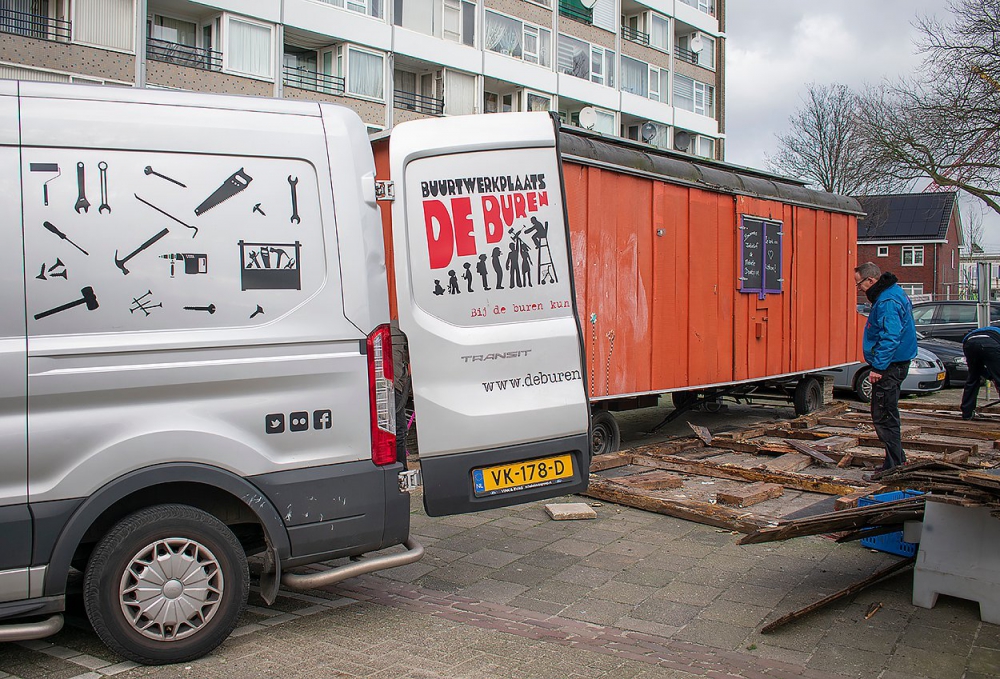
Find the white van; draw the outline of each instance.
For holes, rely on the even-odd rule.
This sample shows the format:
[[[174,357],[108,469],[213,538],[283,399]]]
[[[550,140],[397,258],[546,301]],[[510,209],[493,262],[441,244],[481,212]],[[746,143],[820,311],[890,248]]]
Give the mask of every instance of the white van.
[[[273,602],[279,584],[302,589],[417,560],[424,549],[409,537],[409,493],[415,477],[397,457],[387,285],[373,158],[364,127],[353,111],[325,104],[195,94],[0,81],[0,236],[0,565],[0,641],[35,638],[59,631],[69,571],[83,571],[84,604],[96,632],[117,653],[141,663],[181,662],[206,654],[229,635],[248,597],[247,555],[263,554],[262,595]],[[424,120],[399,126],[392,136],[394,251],[400,327],[408,336],[427,510],[436,515],[480,510],[580,491],[586,486],[589,463],[588,409],[554,122],[544,113]],[[296,566],[376,551],[396,545],[406,550],[304,575],[287,572]],[[536,273],[534,285],[497,286],[496,249],[506,253],[502,275]]]

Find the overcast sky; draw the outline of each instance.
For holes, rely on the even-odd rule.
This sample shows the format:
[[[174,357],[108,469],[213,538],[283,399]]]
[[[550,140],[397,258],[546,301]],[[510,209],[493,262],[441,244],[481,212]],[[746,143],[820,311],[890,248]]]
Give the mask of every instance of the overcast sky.
[[[764,169],[766,154],[774,154],[778,145],[774,134],[788,131],[788,117],[801,106],[807,83],[841,83],[855,88],[912,73],[922,60],[916,51],[914,21],[919,15],[944,15],[947,10],[946,0],[839,0],[833,3],[810,0],[727,0],[726,85],[726,161]],[[984,237],[991,249],[1000,249],[1000,217],[986,216]],[[963,218],[973,207],[963,205]]]

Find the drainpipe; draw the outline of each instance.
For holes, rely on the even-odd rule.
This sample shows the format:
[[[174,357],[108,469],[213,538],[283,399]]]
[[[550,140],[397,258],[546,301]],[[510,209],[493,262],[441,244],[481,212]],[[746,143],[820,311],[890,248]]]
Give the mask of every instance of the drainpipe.
[[[134,83],[135,87],[144,88],[147,82],[146,73],[147,59],[146,55],[147,33],[147,0],[136,0],[135,5],[135,72]]]

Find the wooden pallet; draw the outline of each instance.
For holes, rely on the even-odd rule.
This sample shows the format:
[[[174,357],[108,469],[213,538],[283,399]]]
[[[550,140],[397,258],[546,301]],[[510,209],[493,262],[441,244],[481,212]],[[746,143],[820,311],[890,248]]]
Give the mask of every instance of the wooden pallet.
[[[791,518],[857,506],[858,498],[884,489],[881,484],[864,482],[862,472],[881,466],[885,454],[874,432],[868,412],[852,411],[846,403],[838,402],[820,412],[794,419],[717,433],[696,430],[696,436],[682,437],[593,458],[587,496],[745,533],[749,533]],[[963,421],[957,411],[927,412],[906,410],[902,412],[904,447],[909,461],[960,463],[985,468],[1000,463],[1000,419]]]

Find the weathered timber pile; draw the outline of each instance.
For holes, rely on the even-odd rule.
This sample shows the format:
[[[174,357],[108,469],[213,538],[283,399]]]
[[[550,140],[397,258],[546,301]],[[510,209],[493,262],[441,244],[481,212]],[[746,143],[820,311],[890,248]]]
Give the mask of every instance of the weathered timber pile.
[[[1000,463],[1000,419],[962,421],[958,412],[950,410],[904,410],[902,433],[913,476],[886,476],[873,483],[863,480],[861,472],[879,467],[885,457],[867,412],[854,411],[840,401],[819,412],[807,416],[714,434],[702,426],[692,435],[593,458],[588,496],[746,533],[786,524],[800,517],[829,514],[832,510],[856,507],[859,498],[891,488],[914,488],[953,498],[955,502],[976,502],[1000,510],[1000,479],[989,470]],[[880,516],[880,521],[816,531],[865,530],[866,536],[899,529],[898,517],[876,511],[870,516]]]

